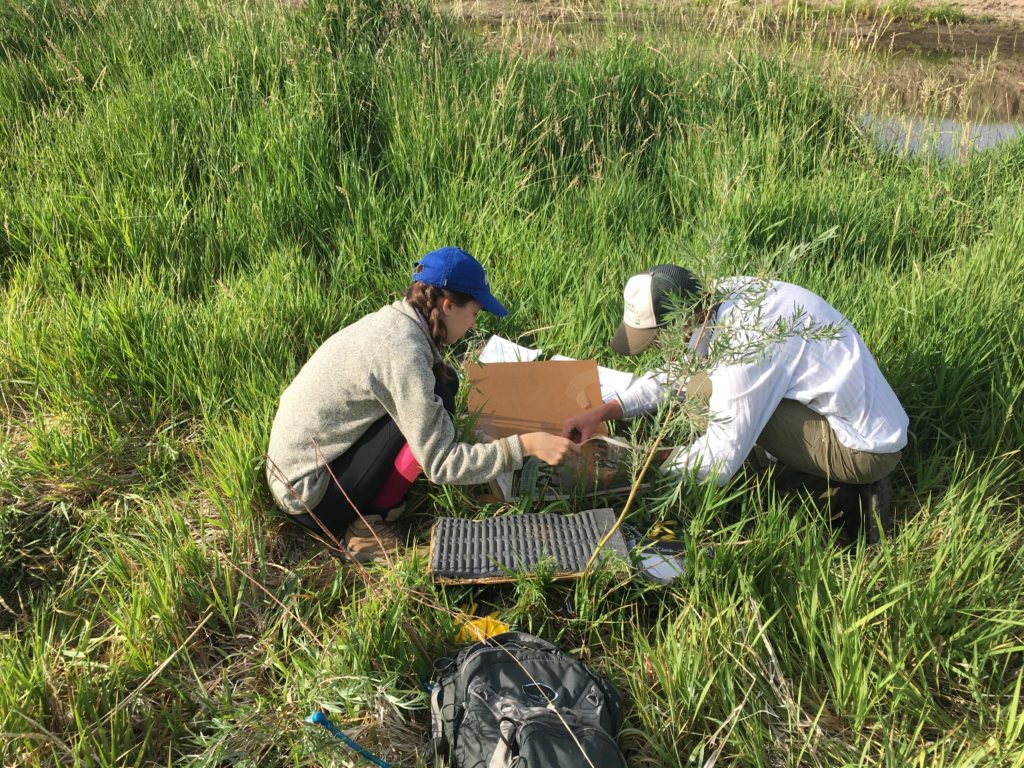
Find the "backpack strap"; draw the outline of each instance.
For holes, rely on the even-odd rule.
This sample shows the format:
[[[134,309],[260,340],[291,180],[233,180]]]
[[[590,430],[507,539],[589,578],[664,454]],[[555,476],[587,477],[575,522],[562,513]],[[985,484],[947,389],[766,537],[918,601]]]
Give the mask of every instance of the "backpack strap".
[[[444,738],[443,718],[442,705],[441,701],[443,689],[442,684],[436,683],[431,691],[430,698],[430,703],[432,719],[432,738],[439,740]]]
[[[442,709],[443,685],[439,682],[432,688],[430,701],[431,711],[431,742],[428,752],[429,764],[433,766],[446,764],[450,753],[450,745],[444,727],[444,722]]]

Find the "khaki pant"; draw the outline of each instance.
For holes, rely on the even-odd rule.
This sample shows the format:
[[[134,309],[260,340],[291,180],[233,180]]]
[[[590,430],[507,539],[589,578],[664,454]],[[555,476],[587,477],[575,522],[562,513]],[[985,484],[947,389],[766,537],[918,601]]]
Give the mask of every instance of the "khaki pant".
[[[825,417],[794,400],[783,399],[761,432],[756,442],[759,447],[775,456],[781,464],[811,475],[845,483],[864,484],[873,482],[891,474],[899,462],[901,452],[878,454],[848,448],[840,442]],[[700,373],[691,378],[687,386],[687,397],[708,403],[712,392],[712,382],[706,374]]]

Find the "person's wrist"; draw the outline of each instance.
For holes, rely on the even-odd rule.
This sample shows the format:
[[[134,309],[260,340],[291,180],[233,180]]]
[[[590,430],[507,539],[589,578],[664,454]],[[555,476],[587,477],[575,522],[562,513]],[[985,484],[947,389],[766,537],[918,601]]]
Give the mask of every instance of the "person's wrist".
[[[605,402],[601,408],[601,421],[611,421],[619,419],[623,417],[624,411],[618,398],[614,398]]]
[[[596,407],[589,413],[588,426],[595,429],[600,424],[617,418],[616,412],[619,410],[615,407],[617,405],[615,401],[610,401]]]

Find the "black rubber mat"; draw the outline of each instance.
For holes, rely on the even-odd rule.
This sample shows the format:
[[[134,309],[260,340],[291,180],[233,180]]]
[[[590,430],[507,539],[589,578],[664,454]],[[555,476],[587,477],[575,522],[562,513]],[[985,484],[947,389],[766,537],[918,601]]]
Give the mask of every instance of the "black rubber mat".
[[[615,524],[617,517],[611,508],[585,510],[571,515],[547,513],[506,515],[477,521],[443,517],[435,522],[431,537],[430,570],[436,580],[451,583],[465,583],[513,581],[517,573],[532,572],[541,563],[552,565],[555,578],[570,578],[582,575],[599,542]],[[616,530],[602,549],[601,558],[614,554],[626,558],[629,552],[621,530]]]

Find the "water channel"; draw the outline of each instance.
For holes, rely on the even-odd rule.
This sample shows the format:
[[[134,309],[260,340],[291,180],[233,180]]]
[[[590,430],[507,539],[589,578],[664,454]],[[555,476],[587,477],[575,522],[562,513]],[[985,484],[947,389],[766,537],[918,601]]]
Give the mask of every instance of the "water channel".
[[[962,121],[902,116],[884,116],[867,113],[860,117],[860,126],[881,145],[911,155],[929,153],[944,158],[964,159],[971,152],[983,151],[1020,138],[1024,133],[1024,123],[995,123]]]

